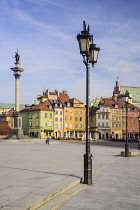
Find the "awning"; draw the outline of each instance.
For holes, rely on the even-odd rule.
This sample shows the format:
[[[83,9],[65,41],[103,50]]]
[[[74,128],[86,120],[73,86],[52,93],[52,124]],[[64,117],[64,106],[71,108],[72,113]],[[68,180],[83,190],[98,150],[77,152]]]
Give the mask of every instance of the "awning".
[[[45,129],[44,128],[44,132],[53,132],[55,130]]]

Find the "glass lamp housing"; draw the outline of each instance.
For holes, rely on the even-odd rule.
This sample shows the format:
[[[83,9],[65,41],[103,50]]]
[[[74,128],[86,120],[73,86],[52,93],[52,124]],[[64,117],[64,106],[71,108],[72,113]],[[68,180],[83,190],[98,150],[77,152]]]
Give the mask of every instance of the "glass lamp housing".
[[[100,50],[100,48],[97,48],[95,44],[91,44],[89,50],[89,63],[93,63],[92,64],[96,63],[98,59],[98,55]]]
[[[80,54],[85,55],[87,55],[89,52],[90,43],[91,39],[91,36],[88,31],[81,31],[81,34],[78,34],[77,37],[78,43],[79,41]]]
[[[129,103],[131,103],[131,99],[130,95],[128,91],[127,90],[124,96],[123,95],[124,101],[124,102]]]

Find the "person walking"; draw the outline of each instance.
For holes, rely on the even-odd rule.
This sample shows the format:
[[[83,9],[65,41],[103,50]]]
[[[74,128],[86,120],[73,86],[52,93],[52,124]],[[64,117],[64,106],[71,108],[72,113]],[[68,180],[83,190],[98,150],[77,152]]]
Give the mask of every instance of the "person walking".
[[[50,145],[49,144],[50,140],[49,136],[46,140],[46,144]]]

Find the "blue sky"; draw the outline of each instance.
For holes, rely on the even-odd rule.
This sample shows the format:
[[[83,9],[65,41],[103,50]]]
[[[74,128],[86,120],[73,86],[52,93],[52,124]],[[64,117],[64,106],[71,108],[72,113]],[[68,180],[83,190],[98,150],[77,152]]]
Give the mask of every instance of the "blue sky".
[[[85,83],[86,71],[85,66],[82,61],[82,57],[79,52],[79,47],[76,37],[83,27],[83,20],[90,25],[90,31],[94,38],[94,43],[101,48],[99,55],[98,62],[94,67],[90,69],[90,96],[91,100],[96,97],[107,96],[111,96],[118,76],[122,86],[131,86],[140,87],[140,9],[140,0],[48,0],[0,0],[0,41],[1,45],[0,56],[0,103],[14,103],[15,99],[15,92],[14,88],[15,84],[13,73],[9,68],[14,67],[14,61],[15,51],[19,50],[21,67],[25,71],[21,73],[20,84],[20,102],[26,104],[32,104],[38,95],[42,94],[44,87],[53,91],[57,89],[60,91],[67,90],[70,97],[73,97],[85,102]]]

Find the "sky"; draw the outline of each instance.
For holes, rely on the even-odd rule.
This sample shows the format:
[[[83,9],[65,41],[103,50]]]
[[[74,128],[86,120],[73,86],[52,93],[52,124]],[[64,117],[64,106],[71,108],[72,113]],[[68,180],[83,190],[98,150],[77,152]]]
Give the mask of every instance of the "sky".
[[[15,52],[18,50],[20,57],[20,67],[24,69],[20,78],[20,104],[33,104],[38,95],[42,95],[44,88],[51,91],[58,90],[61,92],[66,89],[70,98],[76,98],[85,103],[86,93],[86,68],[83,62],[83,58],[80,54],[76,36],[83,30],[83,21],[90,25],[90,33],[93,34],[93,41],[100,49],[98,61],[94,66],[94,68],[90,67],[90,100],[102,96],[111,97],[117,76],[122,86],[129,86],[140,87],[140,9],[140,0],[48,0],[0,0],[0,90],[0,103],[15,103],[15,79],[10,68],[15,67]]]

